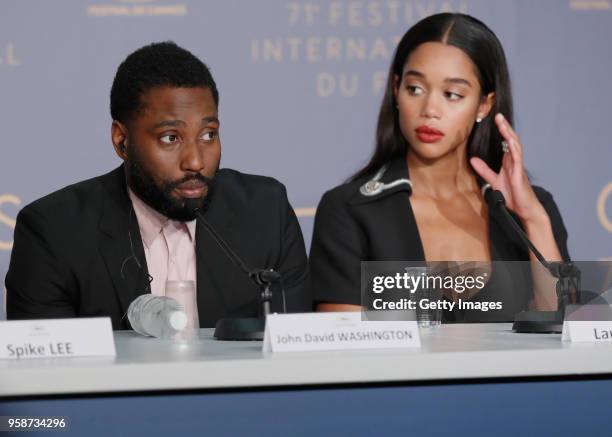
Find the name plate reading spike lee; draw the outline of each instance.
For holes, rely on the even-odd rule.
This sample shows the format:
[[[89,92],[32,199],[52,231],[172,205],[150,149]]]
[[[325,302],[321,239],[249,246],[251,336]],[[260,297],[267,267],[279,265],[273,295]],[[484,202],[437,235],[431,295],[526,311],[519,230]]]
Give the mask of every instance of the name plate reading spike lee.
[[[331,312],[329,313],[282,314],[272,314],[267,317],[263,346],[263,352],[288,352],[363,349],[384,349],[417,348],[421,345],[418,326],[416,321],[363,321],[360,312]]]
[[[0,322],[0,359],[68,358],[90,356],[109,356],[114,357],[116,353],[111,322],[109,317],[93,318],[55,319],[33,320],[5,321]]]

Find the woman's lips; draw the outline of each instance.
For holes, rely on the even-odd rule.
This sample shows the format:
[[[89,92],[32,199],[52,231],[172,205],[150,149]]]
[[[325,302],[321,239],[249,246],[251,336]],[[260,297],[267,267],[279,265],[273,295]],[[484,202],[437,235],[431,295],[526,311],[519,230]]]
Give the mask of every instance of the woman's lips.
[[[421,142],[428,143],[434,143],[438,141],[444,137],[444,133],[436,129],[426,126],[420,126],[415,129],[418,138]]]

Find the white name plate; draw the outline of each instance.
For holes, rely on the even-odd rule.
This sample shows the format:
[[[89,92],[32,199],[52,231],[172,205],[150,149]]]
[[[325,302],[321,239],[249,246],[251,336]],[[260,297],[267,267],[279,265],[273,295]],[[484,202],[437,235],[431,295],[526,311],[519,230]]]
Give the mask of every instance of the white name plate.
[[[98,356],[116,356],[113,333],[110,318],[82,318],[5,321],[0,321],[0,359],[23,359],[69,357]]]
[[[285,352],[366,349],[413,348],[421,346],[418,326],[416,321],[362,321],[360,312],[326,312],[328,313],[274,314],[267,316],[263,345],[263,352]]]
[[[577,342],[612,342],[612,321],[568,321],[566,320],[563,325],[562,336],[562,341]]]

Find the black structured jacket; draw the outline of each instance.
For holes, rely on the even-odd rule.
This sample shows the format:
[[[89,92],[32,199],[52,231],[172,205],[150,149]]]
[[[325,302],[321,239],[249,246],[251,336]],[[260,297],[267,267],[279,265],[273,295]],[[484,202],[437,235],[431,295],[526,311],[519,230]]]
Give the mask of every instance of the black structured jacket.
[[[317,209],[310,254],[311,284],[314,303],[340,303],[361,305],[360,261],[425,261],[424,252],[413,211],[409,199],[410,189],[407,184],[402,184],[371,197],[360,194],[360,188],[371,178],[365,177],[339,186],[325,193]],[[476,295],[474,299],[491,300],[501,299],[505,301],[504,312],[488,315],[481,312],[461,314],[445,314],[446,321],[484,321],[511,320],[518,311],[525,308],[532,295],[530,270],[524,268],[529,263],[517,263],[504,271],[496,270],[490,281],[496,287],[487,287]],[[489,236],[492,261],[529,261],[529,255],[526,247],[505,220],[498,210],[489,208]],[[557,244],[563,258],[569,260],[567,245],[567,233],[558,209],[550,193],[539,187],[534,187],[535,193],[549,215]],[[386,183],[409,177],[405,159],[401,157],[391,161],[381,180]]]
[[[128,195],[123,166],[107,174],[69,186],[34,202],[22,209],[18,215],[10,264],[6,279],[8,319],[110,316],[114,330],[130,328],[125,314],[130,303],[147,289],[146,260],[137,222]],[[307,261],[301,229],[287,198],[284,186],[272,178],[243,174],[233,170],[223,169],[217,173],[215,192],[205,217],[241,258],[252,268],[273,268],[283,275],[289,311],[302,311],[311,309],[311,298],[306,287]],[[257,316],[260,308],[258,287],[232,263],[198,220],[196,230],[197,299],[200,327],[212,327],[219,318]],[[277,292],[271,309],[281,311],[280,298]],[[133,244],[133,251],[141,266],[131,257],[130,234]]]

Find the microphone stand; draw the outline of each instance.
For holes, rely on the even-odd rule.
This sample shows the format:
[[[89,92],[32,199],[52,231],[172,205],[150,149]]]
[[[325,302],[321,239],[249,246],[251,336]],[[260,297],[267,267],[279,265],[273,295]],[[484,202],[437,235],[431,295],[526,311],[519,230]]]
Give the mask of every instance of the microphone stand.
[[[561,333],[565,314],[566,307],[570,302],[572,288],[576,291],[578,302],[580,298],[581,287],[580,283],[581,273],[577,266],[570,262],[547,262],[542,255],[529,239],[524,231],[516,222],[506,207],[504,197],[502,193],[489,187],[487,191],[488,202],[493,208],[498,208],[519,237],[525,243],[535,256],[541,265],[545,267],[550,274],[557,279],[556,289],[557,301],[557,311],[536,311],[530,310],[522,311],[514,317],[513,331],[521,333]]]
[[[214,337],[219,340],[263,340],[264,334],[266,317],[271,311],[271,301],[273,295],[271,289],[272,285],[276,283],[280,283],[283,302],[283,310],[286,314],[286,301],[284,288],[281,274],[271,269],[250,269],[235,252],[231,248],[206,219],[199,209],[197,208],[193,210],[197,215],[200,221],[223,251],[230,260],[241,270],[246,273],[249,277],[260,289],[260,299],[262,307],[262,316],[258,318],[234,318],[220,319],[216,324]]]

